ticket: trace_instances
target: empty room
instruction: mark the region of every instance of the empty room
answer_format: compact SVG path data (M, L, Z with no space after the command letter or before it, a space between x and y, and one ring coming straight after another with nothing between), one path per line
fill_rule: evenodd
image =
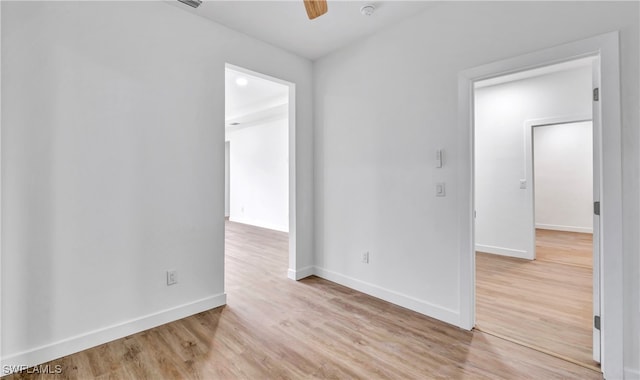
M640 379L640 43L640 3L636 1L507 2L281 0L277 1L170 0L164 1L4 1L0 1L0 363L2 379L268 379L301 378L378 379L487 378Z

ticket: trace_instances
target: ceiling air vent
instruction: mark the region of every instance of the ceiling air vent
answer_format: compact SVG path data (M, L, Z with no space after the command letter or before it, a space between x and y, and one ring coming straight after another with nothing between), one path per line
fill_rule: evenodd
M178 0L181 2L194 8L197 8L203 2L200 0Z

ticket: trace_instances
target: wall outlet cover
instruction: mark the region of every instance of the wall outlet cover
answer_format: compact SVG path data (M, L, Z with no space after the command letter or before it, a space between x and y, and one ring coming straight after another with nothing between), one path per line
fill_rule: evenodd
M177 283L177 271L175 270L170 270L168 271L167 272L167 286L173 285Z

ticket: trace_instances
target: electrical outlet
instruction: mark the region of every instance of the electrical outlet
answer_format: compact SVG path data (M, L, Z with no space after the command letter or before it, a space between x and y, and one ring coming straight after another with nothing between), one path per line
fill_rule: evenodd
M369 252L367 251L362 254L362 263L368 264L369 262Z
M167 286L173 285L177 283L177 271L175 270L170 270L168 271L167 272Z

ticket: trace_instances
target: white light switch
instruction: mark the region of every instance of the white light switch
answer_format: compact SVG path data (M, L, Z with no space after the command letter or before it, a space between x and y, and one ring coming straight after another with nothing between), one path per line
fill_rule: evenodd
M526 189L527 187L527 183L526 179L520 179L520 189Z
M446 194L445 187L445 183L436 183L436 196L439 197L444 197Z

